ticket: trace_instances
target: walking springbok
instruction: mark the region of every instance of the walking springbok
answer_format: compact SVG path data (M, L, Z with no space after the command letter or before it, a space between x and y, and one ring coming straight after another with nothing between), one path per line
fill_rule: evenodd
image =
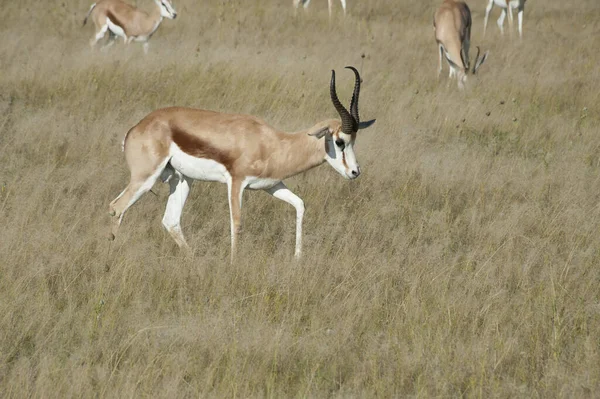
M125 134L122 148L130 171L130 183L118 197L111 202L109 210L113 223L110 239L114 239L125 212L131 206L145 193L150 190L160 175L162 182L170 182L170 192L162 224L180 247L189 248L180 227L182 211L193 180L214 181L227 184L231 233L231 260L234 256L237 238L241 225L242 194L244 189L263 190L273 196L294 206L296 211L296 237L295 256L300 257L302 248L302 223L304 212L304 202L281 181L327 162L339 173L347 179L355 179L360 175L360 169L355 156L354 147L357 131L371 126L376 121L359 122L358 104L361 79L357 69L348 66L355 73L355 84L349 112L340 102L336 94L334 70L331 77L330 88L331 100L341 119L325 120L308 129L291 134L276 129L254 116L223 113L198 109L175 107L159 109L149 114Z
M445 56L449 66L449 78L457 74L458 85L459 89L463 89L466 82L470 66L469 52L470 44L471 23L472 23L470 10L465 2L456 0L445 0L435 13L433 23L435 36L439 49L439 56L438 79L442 70L442 57ZM477 55L472 72L474 75L489 55L487 51L483 57L479 60L480 50L477 46Z
M301 4L305 10L309 5L311 0L293 0L293 4L296 10ZM328 5L329 17L331 20L332 12L333 0L328 0ZM346 13L346 0L340 0L343 9L344 15L345 17Z
M501 34L504 34L504 30L503 26L504 20L508 11L509 30L512 34L512 28L513 20L512 9L518 9L518 25L519 35L522 39L522 29L524 6L526 0L488 0L488 4L486 10L484 21L484 36L485 36L488 19L490 13L493 7L494 3L502 9L501 15L497 21L497 24L501 31Z
M154 0L156 6L150 14L126 3L120 0L101 0L96 3L92 4L83 22L84 26L91 15L95 28L95 33L93 37L90 41L90 46L94 47L99 40L102 39L107 31L109 32L109 42L102 48L107 48L113 44L117 35L124 39L125 44L131 43L132 41L143 42L143 49L147 54L149 45L148 41L153 34L157 29L164 17L171 19L177 18L177 13L169 0Z

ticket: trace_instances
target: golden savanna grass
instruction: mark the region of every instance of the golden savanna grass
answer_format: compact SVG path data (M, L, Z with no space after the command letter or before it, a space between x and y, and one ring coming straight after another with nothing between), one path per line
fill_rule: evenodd
M431 20L439 1L351 1L346 19L337 3L330 23L325 1L313 0L307 12L294 13L290 0L177 1L178 19L164 21L150 43L150 53L144 57L141 45L118 43L105 53L88 49L93 28L81 26L89 1L5 1L0 19L0 397L566 397L594 397L600 390L600 156L599 121L600 7L597 0L527 2L523 41L501 35L495 23L500 11L495 9L483 39L484 0L469 2L473 16L472 46L490 50L490 57L462 93L447 83L447 70L436 80L437 56ZM356 150L363 174L349 183L326 165L286 182L306 203L304 258L294 262L294 208L261 192L245 192L239 260L229 264L229 215L224 184L195 183L186 206L182 226L194 253L181 253L160 224L169 188L159 183L126 214L119 235L108 250L108 203L127 185L128 171L119 145L126 131L154 108L176 105L253 114L286 131L296 131L337 115L327 94L331 68L338 71L338 93L347 102L354 79L346 64L360 68L364 79L360 108L362 119L377 118L375 126L359 133ZM137 0L146 9L152 2Z

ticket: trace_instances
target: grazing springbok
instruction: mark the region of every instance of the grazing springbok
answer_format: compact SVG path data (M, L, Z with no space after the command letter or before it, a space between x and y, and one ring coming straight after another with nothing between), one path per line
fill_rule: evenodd
M293 0L293 4L296 10L301 4L305 10L309 5L311 0ZM328 0L328 5L329 17L331 20L332 12L333 0ZM346 14L346 0L340 0L343 10L345 16Z
M125 212L131 206L145 193L150 190L160 175L162 182L170 182L170 193L162 223L180 247L189 248L180 227L182 211L193 180L214 181L227 184L231 233L231 256L233 261L237 238L241 225L242 194L244 189L263 190L275 197L294 206L296 211L296 237L295 256L299 258L302 248L302 223L304 212L304 202L286 187L283 180L320 165L327 161L335 170L347 179L355 179L360 175L360 169L355 156L354 147L357 131L373 124L375 120L359 122L358 104L361 79L357 69L348 66L355 74L355 84L349 112L340 102L336 94L334 70L331 77L330 88L331 100L341 119L325 120L308 129L291 134L276 129L254 116L223 113L198 109L175 107L159 109L149 114L125 134L122 148L130 171L130 183L118 197L111 202L109 211L113 219L112 233L109 238L114 239Z
M111 46L114 42L116 35L122 37L127 45L132 41L143 42L144 53L148 52L148 41L153 34L157 29L164 17L171 19L175 19L177 14L170 0L154 0L156 6L150 14L126 3L120 0L101 0L96 3L92 4L83 22L84 26L91 15L95 28L95 32L93 37L90 41L90 46L94 47L99 40L103 38L107 30L109 34L109 41L103 48Z
M470 10L466 3L462 1L452 0L445 0L435 13L433 23L435 35L439 50L439 56L438 79L442 69L442 57L445 57L449 66L449 77L457 76L458 84L459 89L463 89L466 82L470 66L469 52L470 44L471 23L472 23ZM472 71L474 75L489 55L487 51L483 57L479 60L480 50L477 46L477 56Z
M520 38L522 38L522 27L524 7L526 0L487 0L488 4L486 10L484 21L484 37L485 35L489 15L493 7L494 3L503 10L497 22L497 24L501 31L501 34L504 34L504 30L503 26L504 20L508 12L509 30L511 34L513 21L512 9L518 9L518 29Z

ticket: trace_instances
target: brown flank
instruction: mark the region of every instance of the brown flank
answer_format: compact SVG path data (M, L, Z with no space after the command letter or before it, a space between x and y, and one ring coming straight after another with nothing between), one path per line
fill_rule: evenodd
M177 126L171 126L172 141L179 146L179 148L187 154L195 157L213 160L225 166L227 170L231 173L232 169L233 169L234 159L230 157L225 153L212 146L207 142L189 133Z
M110 20L112 22L116 25L122 28L126 35L129 36L129 34L126 28L125 27L126 25L109 9L106 10L106 15Z

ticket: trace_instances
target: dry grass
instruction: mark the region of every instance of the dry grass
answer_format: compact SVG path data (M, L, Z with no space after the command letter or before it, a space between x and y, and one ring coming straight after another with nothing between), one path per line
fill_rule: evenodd
M486 39L481 39L484 1L471 2L474 20L472 43L491 50L490 58L464 94L435 79L437 56L430 22L437 2L357 1L349 3L349 16L342 20L339 4L329 25L325 1L313 0L308 13L294 14L289 0L176 1L179 19L163 22L145 58L140 45L116 45L106 54L88 50L91 27L80 27L90 2L27 1L5 3L0 20L0 224L0 396L5 397L234 397L369 397L376 396L595 397L600 387L600 207L599 83L600 11L596 0L581 0L570 8L562 1L532 2L526 10L524 42L499 37L495 10ZM305 256L298 264L293 261L294 209L259 192L246 192L240 260L229 265L229 225L225 186L196 183L184 212L183 227L194 254L182 255L160 224L168 190L160 184L129 211L109 255L107 206L127 182L127 170L119 147L123 134L148 112L160 106L179 105L255 114L290 132L336 115L328 97L329 70L337 68L340 97L349 98L353 78L344 65L359 65L365 52L361 113L364 118L377 117L376 126L359 134L357 153L364 175L348 183L327 166L289 180L289 186L306 201Z

